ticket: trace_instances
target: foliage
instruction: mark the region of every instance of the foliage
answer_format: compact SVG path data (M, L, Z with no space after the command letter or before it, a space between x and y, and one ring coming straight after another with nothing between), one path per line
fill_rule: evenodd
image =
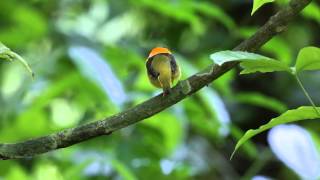
M252 15L262 6L267 3L273 2L275 0L253 0L253 5L252 9L251 14Z
M23 64L23 65L32 76L33 77L34 75L30 67L26 61L20 56L14 52L12 51L0 42L0 59L7 60L7 61L11 61L16 60Z
M258 54L246 52L238 51L223 51L212 54L210 57L216 64L221 65L224 63L232 61L241 61L241 66L245 69L240 73L243 74L247 74L257 72L263 72L261 73L279 71L284 71L291 72L290 68L285 65L282 61L278 61Z
M247 74L257 72L262 72L262 73L266 72L283 71L288 72L293 74L299 73L303 71L310 70L320 70L320 48L310 46L312 47L306 47L300 50L294 67L289 67L282 61L277 60L266 57L258 54L246 52L236 51L223 51L212 54L210 57L216 64L221 65L224 63L232 61L241 61L241 66L245 69L240 74Z
M298 109L290 110L289 110L277 117L272 119L266 124L261 126L257 129L253 130L248 130L244 135L238 142L236 145L235 149L231 156L232 159L232 157L238 148L248 140L254 136L275 126L282 124L289 123L302 120L318 119L320 116L316 111L314 111L313 107L309 107L305 106L307 107L299 107Z
M302 71L311 70L320 70L320 48L314 47L305 47L299 52L295 66L295 71L298 73Z
M183 79L192 75L210 64L208 54L226 49L231 49L241 41L251 35L275 12L287 4L276 1L259 10L255 16L250 16L252 3L248 1L229 1L163 0L159 1L149 0L92 0L24 1L0 1L0 41L18 55L10 64L0 59L0 141L9 143L49 134L56 131L101 119L133 106L161 92L150 85L145 70L145 60L149 50L155 46L165 46L171 49L182 69ZM237 179L262 174L277 179L293 179L298 177L280 162L274 160L273 154L262 159L262 154L270 149L263 136L245 143L233 161L229 161L233 146L246 130L260 125L290 108L301 106L307 102L288 73L274 73L268 76L258 75L236 76L240 69L234 69L194 95L149 119L114 133L110 136L96 138L86 142L29 159L0 161L0 179ZM302 15L282 34L264 45L258 53L266 55L262 58L263 67L255 66L252 59L241 64L250 72L278 70L293 71L288 69L301 48L313 45L318 46L319 4L315 1L304 10ZM298 73L316 103L320 102L317 95L319 87L317 73ZM22 57L28 62L36 76L33 81L26 75L25 70L18 63L23 59L17 58ZM315 138L319 138L319 128L310 121L303 121L299 123L314 132ZM263 59L268 56L281 61L271 62ZM302 59L300 69L306 61ZM309 57L309 52L301 58ZM271 166L274 172L268 172Z
M302 107L296 110L291 110L284 113L278 117L271 120L270 122L256 130L251 130L247 131L244 135L238 142L233 153L232 152L231 158L239 147L249 139L255 135L260 133L277 125L295 121L308 119L312 119L320 117L320 112L316 107L308 92L305 89L297 75L297 73L308 70L319 70L320 60L320 48L314 47L306 47L301 49L298 55L295 66L291 68L282 62L258 54L238 51L223 51L212 54L210 57L216 64L221 65L227 62L236 61L241 61L240 65L245 69L240 74L247 74L257 72L266 72L283 71L288 72L294 76L295 76L297 81L300 86L313 107L313 113L316 115L311 116L309 110L311 108L307 109ZM307 115L310 115L310 118L306 118ZM294 119L290 118L293 115Z

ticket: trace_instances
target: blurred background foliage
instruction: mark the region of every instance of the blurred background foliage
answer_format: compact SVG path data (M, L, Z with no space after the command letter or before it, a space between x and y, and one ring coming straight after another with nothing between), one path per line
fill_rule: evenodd
M0 142L15 142L51 133L63 129L98 120L116 113L141 102L161 92L150 85L145 72L145 60L150 49L156 46L164 46L170 48L174 53L185 78L210 64L209 54L221 50L231 49L255 32L269 17L286 4L286 0L265 5L250 17L252 2L248 0L209 1L183 0L89 0L6 0L0 2L0 41L22 56L31 64L36 76L34 82L18 62L0 62ZM308 104L293 78L283 73L238 76L240 68L235 68L201 91L170 108L144 121L116 132L107 137L100 137L63 149L29 159L0 161L0 179L12 180L37 179L207 179L249 179L259 174L278 179L298 179L297 175L278 160L271 152L266 140L266 132L258 136L244 146L231 162L229 158L236 142L247 129L255 128L288 109ZM312 2L290 26L286 32L274 38L262 47L259 53L279 59L292 65L299 49L305 46L320 46L320 2ZM306 73L301 77L317 104L320 104L319 91L319 73ZM319 138L319 127L316 121L305 121L300 124L312 131L315 138Z

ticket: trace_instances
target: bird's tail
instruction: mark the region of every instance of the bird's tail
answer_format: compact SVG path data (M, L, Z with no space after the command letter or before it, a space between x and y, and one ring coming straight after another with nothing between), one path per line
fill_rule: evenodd
M170 89L172 85L172 75L170 61L161 61L163 62L159 63L159 68L160 72L158 78L159 81L162 87L164 95L166 95L170 93Z

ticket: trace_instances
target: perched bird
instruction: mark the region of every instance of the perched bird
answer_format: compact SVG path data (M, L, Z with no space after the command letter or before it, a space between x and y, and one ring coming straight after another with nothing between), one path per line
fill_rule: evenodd
M146 67L148 76L151 83L155 86L163 89L163 96L165 96L169 94L173 83L180 78L181 73L180 68L171 52L166 48L161 47L157 47L152 49L146 61Z

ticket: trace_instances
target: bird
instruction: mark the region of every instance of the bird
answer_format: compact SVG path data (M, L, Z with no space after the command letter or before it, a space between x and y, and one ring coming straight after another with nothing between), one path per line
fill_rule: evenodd
M181 72L180 68L175 59L173 55L170 51L169 49L162 47L154 47L150 52L148 57L146 61L146 67L149 80L151 84L158 88L162 88L163 90L163 96L165 96L170 94L173 83L180 79L181 73Z

